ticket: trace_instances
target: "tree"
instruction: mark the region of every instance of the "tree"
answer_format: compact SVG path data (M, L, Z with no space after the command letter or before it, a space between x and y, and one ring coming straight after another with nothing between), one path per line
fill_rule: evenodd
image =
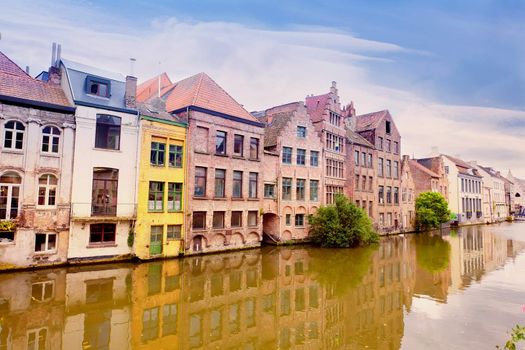
M437 192L423 192L417 197L415 205L416 213L416 229L419 231L429 230L439 228L440 225L449 221L451 216L451 212L448 208L448 204L443 196Z
M343 195L337 195L335 199L335 204L322 207L318 210L316 214L309 216L310 232L311 238L314 243L323 247L332 247L346 248L369 244L378 241L379 237L373 228L371 221L365 212Z

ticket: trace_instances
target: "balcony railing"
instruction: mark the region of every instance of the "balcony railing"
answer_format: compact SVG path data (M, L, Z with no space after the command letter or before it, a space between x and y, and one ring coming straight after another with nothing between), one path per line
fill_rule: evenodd
M105 204L92 204L91 215L94 216L116 216L117 210L117 205Z

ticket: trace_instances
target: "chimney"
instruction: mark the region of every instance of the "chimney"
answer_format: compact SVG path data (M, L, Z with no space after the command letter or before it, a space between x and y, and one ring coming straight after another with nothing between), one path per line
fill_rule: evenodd
M59 66L60 64L61 46L59 43L58 45L54 42L52 45L52 50L51 65L49 69L48 83L54 85L60 85L61 83L61 72Z
M136 108L136 98L137 82L137 78L133 76L128 75L127 77L126 75L125 90L125 104L127 108L131 108L132 109Z
M410 156L408 155L404 155L402 156L403 162L408 162L410 158Z
M30 67L28 66L26 66L25 71L29 76L30 74Z

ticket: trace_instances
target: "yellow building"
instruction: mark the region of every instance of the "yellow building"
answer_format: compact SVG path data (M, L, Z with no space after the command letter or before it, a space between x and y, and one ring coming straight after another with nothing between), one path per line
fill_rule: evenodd
M187 125L178 119L163 111L160 100L139 105L141 141L140 147L137 213L134 238L135 254L139 259L148 259L178 256L183 250L184 228L184 196L186 157L186 135Z

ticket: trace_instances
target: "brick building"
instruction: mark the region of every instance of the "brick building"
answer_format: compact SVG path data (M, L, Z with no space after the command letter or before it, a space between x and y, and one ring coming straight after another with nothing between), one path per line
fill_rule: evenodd
M346 112L341 106L335 81L333 82L329 93L316 96L311 95L306 97L306 104L307 110L316 131L323 142L322 161L324 165L324 189L322 192L322 202L325 204L333 203L335 194L340 193L344 193L344 188L346 184L345 159L346 135L344 116Z
M411 161L407 155L404 155L402 159L401 168L401 232L410 232L415 230L415 182L410 163Z
M261 212L263 192L262 172L263 166L261 161L263 152L264 125L249 113L205 73L200 73L161 89L161 96L166 102L167 111L188 122L187 159L186 221L185 254L190 254L248 247L259 246L262 238L262 221Z
M439 156L434 157L414 160L410 160L410 165L414 179L416 188L416 197L422 192L439 192L448 200L449 196L448 191L449 184L448 183L448 174L449 168L445 166L443 157Z
M350 198L367 213L372 220L377 219L374 215L377 209L376 190L376 178L377 174L375 165L377 161L377 152L373 144L349 128L346 129L346 178L345 195Z
M0 265L16 267L57 264L66 262L67 255L73 158L73 151L75 140L75 109L67 99L64 93L54 80L47 82L34 79L0 51L0 245Z
M308 235L307 216L314 213L321 204L321 194L323 174L322 151L323 145L307 113L304 103L296 102L267 109L261 118L266 123L264 143L265 152L264 189L264 209L263 224L264 233L277 241L285 241L305 239ZM274 201L276 209L272 210L272 203L265 203ZM279 155L277 159L273 158L272 153ZM277 169L268 169L271 165Z
M373 216L378 227L379 232L388 233L399 231L401 227L401 217L400 196L401 180L400 176L401 158L401 137L391 115L387 110L356 116L354 121L348 123L355 126L355 131L369 142L375 146L377 154L377 178L375 182L377 186L375 192L377 196L378 205Z

